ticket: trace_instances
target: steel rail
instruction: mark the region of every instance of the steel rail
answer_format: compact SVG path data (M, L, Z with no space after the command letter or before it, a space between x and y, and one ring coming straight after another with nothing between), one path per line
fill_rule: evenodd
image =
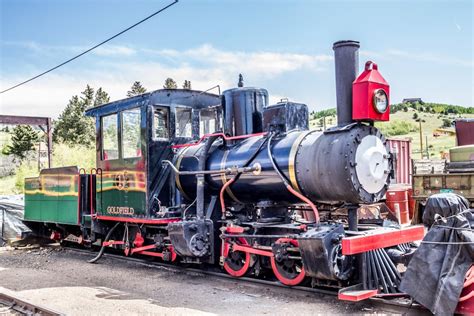
M338 291L319 288L313 288L305 286L288 286L276 281L272 281L248 277L241 277L237 278L225 273L224 271L220 272L180 266L163 262L150 261L146 259L134 257L126 257L122 255L108 253L104 253L103 257L128 262L133 262L147 267L160 268L165 268L177 272L186 272L212 276L235 281L241 281L247 283L258 284L285 289L296 290L300 292L304 292L316 294L329 295L334 297L338 295ZM423 311L427 310L420 305L410 300L405 300L405 302L390 300L386 300L397 296L393 294L390 295L382 295L370 298L367 300L372 304L378 305L381 307L391 306L397 310L394 312L406 312L411 309ZM95 254L90 250L76 248L67 246L62 246L67 249L75 252L87 255Z
M0 304L10 308L10 309L23 315L35 315L54 316L65 315L60 313L49 308L32 303L11 295L9 295L0 292Z

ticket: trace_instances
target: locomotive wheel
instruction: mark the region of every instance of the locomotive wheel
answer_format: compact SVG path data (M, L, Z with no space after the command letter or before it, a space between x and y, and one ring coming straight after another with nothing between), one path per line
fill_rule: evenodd
M279 259L278 256L272 256L271 259L271 263L272 269L275 275L280 282L285 285L290 286L295 286L299 284L304 280L305 276L305 272L302 261L301 259L291 259L287 258ZM288 243L292 246L297 247L299 246L298 241L293 239L281 238L276 241L276 244L288 244Z
M250 254L246 252L238 251L232 251L229 243L225 243L225 259L224 268L226 272L235 277L240 277L246 274L250 265ZM238 238L237 242L242 245L248 245L248 242L243 238Z

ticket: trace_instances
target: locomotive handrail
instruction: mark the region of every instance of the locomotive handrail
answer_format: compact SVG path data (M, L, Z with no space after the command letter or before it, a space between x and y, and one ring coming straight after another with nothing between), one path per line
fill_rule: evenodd
M93 217L97 215L97 212L93 205L93 194L92 189L93 185L92 178L93 175L99 175L100 177L100 182L101 196L102 198L102 193L103 189L102 185L103 181L102 176L103 175L102 168L91 168L90 173L90 213L91 217ZM101 198L101 204L103 199ZM97 193L97 189L96 187L96 191ZM101 207L102 209L102 204Z
M257 171L260 169L260 166L257 164L252 165L254 166L248 167L236 167L228 168L221 170L212 170L190 171L181 171L177 169L171 161L167 160L163 160L161 164L168 164L176 174L181 175L198 175L203 174L201 175L208 174L223 174L230 175L242 173L247 173Z
M194 143L180 144L175 145L171 146L173 149L195 146L201 143L207 138L214 136L219 136L223 138L223 139L227 141L245 139L250 137L259 136L264 136L268 134L268 132L261 132L263 133L258 133L242 135L234 136L228 136L223 133L219 133L207 134L203 135L198 141Z

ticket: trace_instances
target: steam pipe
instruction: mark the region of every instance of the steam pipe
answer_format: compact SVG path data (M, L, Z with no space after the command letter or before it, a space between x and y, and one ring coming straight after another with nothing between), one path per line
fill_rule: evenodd
M342 41L334 42L333 46L335 61L336 97L337 97L337 116L338 126L341 126L349 124L353 122L352 117L352 84L356 77L358 72L359 62L358 50L360 46L359 41L346 40Z
M271 133L268 140L267 147L267 153L271 163L275 171L281 179L288 191L294 195L301 200L309 205L313 211L315 219L315 223L318 224L320 220L319 213L316 207L313 202L303 195L294 190L286 177L279 169L274 159L271 149L271 142L274 135L275 134Z

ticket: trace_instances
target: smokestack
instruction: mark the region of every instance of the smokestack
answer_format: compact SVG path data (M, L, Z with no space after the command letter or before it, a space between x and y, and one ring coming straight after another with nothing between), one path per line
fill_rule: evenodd
M345 125L353 122L352 117L352 84L356 77L358 72L359 62L358 50L361 44L358 41L346 40L333 43L333 47L335 58L335 70L336 86L337 108L337 114L338 126Z

